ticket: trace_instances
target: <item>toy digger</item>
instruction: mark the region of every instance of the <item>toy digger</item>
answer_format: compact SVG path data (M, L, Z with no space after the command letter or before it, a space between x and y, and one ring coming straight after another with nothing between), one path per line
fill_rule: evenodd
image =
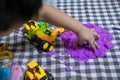
M50 28L49 27L50 25L49 24L45 22L41 22L40 24L40 21L38 25L38 22L31 20L28 21L28 22L24 24L23 34L25 37L26 38L29 40L40 50L48 52L48 51L52 51L54 48L53 44L52 44L55 40L58 34L64 31L64 28L58 28L54 30L53 30Z
M7 50L8 44L6 43L0 43L0 59L11 58L13 58L13 53L12 52Z
M27 64L27 68L28 68L25 72L24 80L54 80L54 79L53 75L49 72L45 71L41 66L39 66L37 62L33 61L32 61Z

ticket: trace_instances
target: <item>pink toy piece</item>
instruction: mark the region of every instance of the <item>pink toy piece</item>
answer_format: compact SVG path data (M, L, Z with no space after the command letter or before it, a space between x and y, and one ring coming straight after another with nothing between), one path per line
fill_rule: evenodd
M87 45L86 46L78 47L77 43L78 41L78 39L75 33L74 32L70 32L67 30L66 29L63 33L62 32L60 36L62 41L63 41L64 44L67 49L67 53L73 58L78 61L82 61L87 62L89 58L90 59L93 59L99 57L107 57L106 51L109 49L113 48L113 43L112 45L111 41L113 38L113 36L108 32L109 31L100 26L97 26L93 24L82 24L85 26L89 28L94 28L99 35L100 35L100 39L98 41L95 37L96 42L98 43L100 47L95 51L92 50L91 46Z
M11 76L10 80L20 80L20 76L22 75L22 68L18 65L13 65L11 68Z

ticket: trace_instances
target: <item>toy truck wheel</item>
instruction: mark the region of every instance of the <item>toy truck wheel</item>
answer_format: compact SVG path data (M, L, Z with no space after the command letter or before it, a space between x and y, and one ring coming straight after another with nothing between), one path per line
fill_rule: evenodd
M31 42L39 49L43 51L47 51L46 52L54 50L53 49L52 43L51 45L50 43L43 40L37 37L37 35L33 35L31 38Z
M43 49L47 49L49 45L47 42L43 44Z
M52 51L54 48L54 46L50 46L49 49L49 51Z
M48 80L55 80L53 75L51 73L47 71L45 71L46 74L48 78Z
M44 42L43 40L44 45L43 43L43 49L42 47L43 51L49 52L47 51L52 51L54 47L53 46L53 45L47 42Z

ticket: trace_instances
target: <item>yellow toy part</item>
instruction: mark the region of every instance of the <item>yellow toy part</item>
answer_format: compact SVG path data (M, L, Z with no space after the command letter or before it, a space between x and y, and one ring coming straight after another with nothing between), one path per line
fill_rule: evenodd
M11 58L13 58L13 53L12 52L7 50L8 44L6 43L1 43L0 46L0 59Z
M27 64L27 68L29 69L26 70L24 80L54 80L53 76L48 72L45 71L42 67L38 65L38 63L33 60L34 61L32 61Z
M49 51L52 51L54 48L54 46L50 46Z
M41 31L39 31L36 33L39 38L46 41L51 43L54 42L58 34L64 31L64 28L57 28L59 29L54 29L56 30L52 31L50 35L46 34Z
M39 28L39 26L37 22L32 20L29 20L28 22L24 24L25 29L29 31L31 31L35 30Z
M42 50L47 52L48 51L52 51L54 48L53 44L52 44L55 40L58 34L64 32L64 28L57 28L53 30L48 26L46 25L45 24L48 24L46 22L43 24L45 25L41 25L37 23L39 22L32 20L30 20L24 24L24 28L23 32L25 37L29 40L35 45L37 46L39 50Z

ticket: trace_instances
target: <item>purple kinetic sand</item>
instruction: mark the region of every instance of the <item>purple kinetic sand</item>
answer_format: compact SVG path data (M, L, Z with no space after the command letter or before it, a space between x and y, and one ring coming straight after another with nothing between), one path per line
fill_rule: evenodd
M76 41L77 43L78 39L75 33L71 32L67 30L60 35L62 40L64 44L67 49L67 53L70 54L71 57L78 61L83 61L87 62L88 60L89 59L99 57L104 57L108 56L106 54L107 49L109 49L113 47L113 43L112 45L111 41L113 38L112 34L111 36L110 33L108 31L100 26L97 26L93 24L85 24L83 25L89 28L94 28L98 34L99 34L100 38L101 39L97 40L96 41L100 47L95 51L92 51L94 50L90 47L92 46L87 45L82 47L78 47Z
M55 55L55 51L51 51L47 53L50 57L51 56Z

